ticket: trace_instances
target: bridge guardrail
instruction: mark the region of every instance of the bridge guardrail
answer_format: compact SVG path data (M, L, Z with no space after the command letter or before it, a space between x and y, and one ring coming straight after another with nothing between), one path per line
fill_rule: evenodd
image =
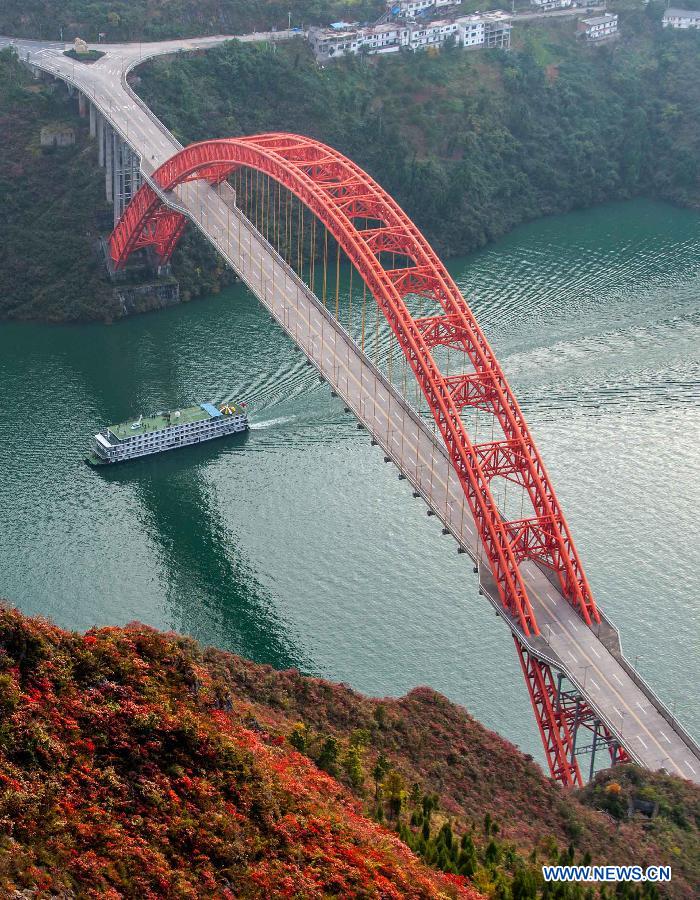
M634 683L648 698L659 713L695 755L700 759L700 747L663 702L622 653L620 643L620 651L607 647ZM583 695L583 689L567 666L556 654L552 657L525 637L513 625L499 601L492 596L486 586L482 584L482 592L500 615L508 621L511 629L531 653L564 673ZM178 51L168 50L134 60L122 73L122 88L164 135L178 148L182 146L162 122L128 84L127 74L148 59ZM25 62L54 75L83 93L97 106L114 131L140 155L139 150L113 121L108 113L101 108L95 94L91 95L67 72L40 61L30 61L26 58ZM318 301L307 286L286 263L273 247L259 234L256 238L267 245L266 249L284 269L289 269L289 276L317 307L332 327L339 329L347 340L351 340L345 330ZM168 205L185 215L198 226L205 236L211 237L190 211L166 196L147 173L143 172L143 177ZM387 391L391 392L403 406L403 400L394 387L369 358L364 357L363 362ZM452 529L437 510L436 515L450 531L463 549L477 562L474 552ZM406 403L406 409L415 423L432 439L432 434L421 417ZM623 741L616 727L587 697L600 719L619 740ZM428 497L408 472L396 465L428 504ZM373 434L373 439L391 457L391 448L384 443L380 434ZM609 618L602 613L603 619L619 636L619 632ZM446 449L438 442L435 443L449 465ZM236 214L249 225L248 220L234 207ZM360 411L353 412L361 419ZM228 262L238 271L233 261ZM239 275L248 283L240 270Z
M531 653L565 675L593 708L600 720L625 748L632 759L642 766L641 760L625 740L618 727L594 702L569 666L555 653L548 653L539 644L524 636L497 598L491 592L480 573L480 590L496 611L508 624L511 630ZM265 238L258 233L256 239L284 271L286 275L317 309L331 327L340 332L347 343L353 340L343 327L318 300L316 296ZM663 717L691 749L700 757L700 750L662 702L620 652L613 654L640 689L644 691ZM394 386L371 360L356 348L357 352L363 357L363 362L386 390L405 408L409 416L430 440L434 439L432 433L422 418L403 399ZM177 202L157 185L150 176L144 176L149 184L167 205L184 215L197 226L208 239L212 237L189 209ZM480 564L476 554L450 527L440 511L435 511L436 516L450 532L475 563ZM398 461L394 460L397 467L429 506L429 498L412 476L410 471L404 470ZM381 434L373 432L368 423L364 423L373 438L386 455L392 456L390 445L383 441ZM266 307L267 303L227 254L222 254ZM247 227L255 228L236 206L231 209ZM449 460L446 450L442 444L434 442L448 466ZM356 416L362 420L361 411L352 409ZM604 617L607 623L619 634L610 620ZM293 336L281 322L283 328L294 341ZM352 408L349 398L345 401Z
M631 679L649 699L660 714L696 756L700 759L700 746L671 711L649 684L639 673L623 653L619 630L609 618L601 610L601 617L618 633L619 651L615 651L608 648L611 653L617 660Z
M184 51L171 49L160 53L154 52L132 61L122 73L122 86L133 101L134 100L165 136L173 142L180 150L183 146L148 106L131 87L128 83L128 75L139 66L149 60L161 56L173 55ZM261 32L259 37L273 41L288 40L298 36L298 33L286 29L278 32ZM220 42L224 43L228 40L239 40L242 36L233 35ZM192 48L191 52L202 48Z

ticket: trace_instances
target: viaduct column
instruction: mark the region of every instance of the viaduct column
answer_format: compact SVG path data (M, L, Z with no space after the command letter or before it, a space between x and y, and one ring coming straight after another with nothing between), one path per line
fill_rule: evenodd
M100 112L96 110L97 123L96 121L97 129L96 137L98 146L98 163L100 167L104 168L105 164L105 134L106 124L104 119Z
M105 122L103 127L104 147L105 180L106 194L106 199L113 202L113 195L114 141L115 135L110 125Z
M127 206L141 185L139 158L131 148L117 133L113 131L113 179L112 198L114 205L114 223L116 224Z

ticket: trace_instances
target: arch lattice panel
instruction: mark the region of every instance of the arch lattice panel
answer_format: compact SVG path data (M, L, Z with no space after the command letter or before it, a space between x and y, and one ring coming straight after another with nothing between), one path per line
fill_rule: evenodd
M299 199L333 236L364 281L393 332L431 410L472 513L502 604L526 636L540 634L521 570L521 563L529 559L557 574L561 592L588 625L601 621L587 579L550 479L519 406L493 352L461 292L421 232L386 191L352 161L323 143L295 134L276 133L207 141L184 148L160 167L151 177L165 193L188 181L203 179L214 185L242 166L269 176ZM167 207L148 183L143 185L124 213L111 238L111 253L116 266L122 266L133 251L150 244L165 262L183 231L185 218ZM490 482L497 476L519 485L528 495L533 513L522 520L506 520L494 500ZM470 407L490 412L503 435L485 443L473 443L461 414ZM467 355L471 369L458 375L443 374L433 351L437 348L453 348ZM554 745L558 778L569 784L581 780L566 759L566 742L552 734L547 739ZM417 295L428 300L430 314L417 317L410 312L408 298ZM543 666L543 678L535 678L538 699L546 686L548 666ZM387 268L383 261L391 253L406 263L397 268ZM532 699L541 725L546 712L540 712Z

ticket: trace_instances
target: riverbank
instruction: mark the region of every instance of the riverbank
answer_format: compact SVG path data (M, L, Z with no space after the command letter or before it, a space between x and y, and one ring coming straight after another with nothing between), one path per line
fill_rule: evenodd
M277 47L225 44L203 55L154 60L139 70L138 92L183 143L231 135L300 130L339 149L374 176L408 212L441 256L448 258L482 247L524 221L640 195L700 209L700 35L661 29L662 8L655 2L644 7L619 2L621 39L613 45L589 47L576 38L575 21L550 21L516 27L510 53L448 49L438 54L423 53L341 59L321 69L303 40Z
M89 136L87 119L79 117L76 104L59 84L36 81L9 51L0 52L0 120L3 125L3 139L0 144L0 201L4 217L0 230L0 320L38 320L59 323L82 321L114 322L130 313L144 312L164 305L157 292L132 290L126 304L108 279L97 248L100 236L109 235L113 225L113 209L105 199L104 172L98 168L96 143ZM192 228L175 253L173 269L180 286L181 301L215 293L234 280L234 275ZM52 135L60 135L64 146L50 146Z
M5 323L0 331L0 380L5 388L4 422L14 440L0 443L0 526L0 592L30 614L46 614L66 628L140 620L162 629L173 629L261 662L346 682L366 694L397 696L427 682L540 760L543 754L508 631L479 597L470 566L400 482L250 293L236 284L215 296L105 328L97 324ZM530 223L468 258L450 260L450 271L470 302L512 383L561 499L598 602L621 629L626 653L693 734L700 729L693 688L700 678L700 660L676 652L680 642L692 647L700 624L692 593L684 590L700 567L699 548L687 543L700 504L698 460L687 448L697 428L697 386L700 376L697 300L700 289L700 214L638 199ZM252 427L246 440L164 456L98 476L81 463L95 433L110 421L232 394L249 401ZM348 283L340 280L342 322L349 322ZM379 330L379 365L386 366L389 335ZM353 303L353 335L361 333L361 304ZM653 584L654 604L639 603Z
M117 892L124 896L267 898L291 891L306 898L372 896L427 898L541 897L544 891L540 868L542 862L672 864L674 878L662 896L683 898L700 888L697 815L700 789L681 780L624 767L602 775L582 793L562 792L532 761L436 692L420 687L401 699L371 700L340 685L264 667L174 634L165 635L139 625L91 629L82 636L0 607L0 890L9 897L15 891L72 892L85 897ZM633 811L636 804L658 807L652 817Z
M446 259L485 245L519 224L543 216L643 194L693 208L700 206L700 36L661 31L659 7L652 3L643 10L619 2L623 39L614 46L589 48L576 41L572 22L549 22L517 28L512 53L458 51L405 57L347 60L319 70L304 42L273 48L232 43L202 55L155 61L138 71L137 88L183 143L204 138L269 130L302 130L345 151L391 191ZM0 191L10 212L0 265L0 317L62 321L120 318L125 312L102 277L91 246L98 232L111 229L100 178L84 124L56 92L39 86L6 56L0 67L0 113L10 122L13 139L5 144L1 161L7 174ZM234 277L192 228L173 258L183 300L216 292ZM36 146L41 125L58 121L75 130L77 144L49 155ZM57 218L64 224L57 241L52 238ZM28 276L18 272L28 257L32 265Z

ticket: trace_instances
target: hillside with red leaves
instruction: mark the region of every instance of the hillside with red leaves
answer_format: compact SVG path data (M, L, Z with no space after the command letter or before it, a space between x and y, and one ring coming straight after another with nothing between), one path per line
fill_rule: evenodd
M674 826L667 817L658 833L610 803L609 779L590 789L587 806L545 778L535 763L435 692L421 688L398 700L372 700L338 685L260 666L173 634L164 635L143 626L95 629L82 636L0 607L0 897L254 898L293 897L529 898L543 893L536 871L543 860L590 857L599 862L673 862L673 896L692 896L698 887L693 868L665 845L683 829L682 856L697 856L697 791L671 778ZM638 789L640 774L631 774L624 786L624 797ZM667 786L655 776L654 790L663 796Z

